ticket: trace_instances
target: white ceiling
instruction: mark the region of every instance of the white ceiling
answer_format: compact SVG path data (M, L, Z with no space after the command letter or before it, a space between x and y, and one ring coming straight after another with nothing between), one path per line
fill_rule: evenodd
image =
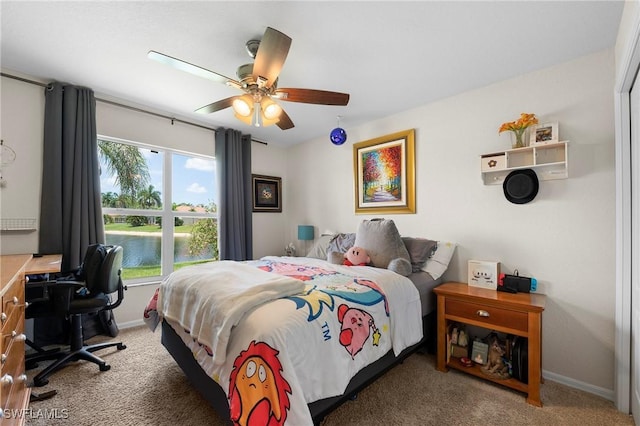
M44 81L56 80L91 87L101 99L111 99L213 127L233 127L274 145L287 146L329 134L341 116L340 125L347 130L356 125L515 76L614 46L623 5L623 1L493 1L489 2L433 1L392 2L239 1L31 2L1 0L1 64L3 72L29 76ZM237 66L252 61L245 51L246 40L260 37L269 25L294 39L279 80L279 86L328 90L350 93L348 106L326 106L281 102L296 127L282 132L278 127L252 128L235 119L230 108L208 115L194 114L194 110L214 101L241 93L237 90L169 67L146 58L152 49L184 60L235 79Z

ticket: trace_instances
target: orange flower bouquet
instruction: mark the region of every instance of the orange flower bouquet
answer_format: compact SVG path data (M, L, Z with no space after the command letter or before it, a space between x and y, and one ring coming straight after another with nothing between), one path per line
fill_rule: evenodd
M517 121L506 122L501 125L499 129L499 134L505 131L512 131L515 136L515 142L513 145L514 148L518 148L526 146L523 140L523 138L526 129L532 125L538 124L538 120L535 114L521 113L520 117Z

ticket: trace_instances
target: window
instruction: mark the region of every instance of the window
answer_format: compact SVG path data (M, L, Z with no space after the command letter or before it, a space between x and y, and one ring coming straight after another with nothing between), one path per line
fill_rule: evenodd
M106 244L123 245L123 278L130 283L142 283L154 278L160 279L174 270L186 265L218 259L217 238L217 211L215 201L215 162L213 158L99 136L98 143L101 174L102 205L105 224Z

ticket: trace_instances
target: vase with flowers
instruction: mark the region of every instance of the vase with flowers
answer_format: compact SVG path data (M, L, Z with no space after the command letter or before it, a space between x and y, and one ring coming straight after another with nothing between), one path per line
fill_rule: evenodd
M535 124L538 124L538 120L535 114L521 113L520 118L514 121L508 122L503 123L499 129L499 134L505 131L509 131L513 132L514 140L512 143L512 148L520 148L526 146L525 141L525 133L527 128Z

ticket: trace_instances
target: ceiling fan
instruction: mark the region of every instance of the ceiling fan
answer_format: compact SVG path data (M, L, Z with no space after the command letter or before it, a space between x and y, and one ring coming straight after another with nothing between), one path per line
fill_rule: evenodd
M348 105L349 94L322 90L294 88L277 88L278 77L288 54L292 39L286 35L268 26L261 40L249 40L246 44L247 53L254 59L253 63L241 65L237 70L237 80L170 56L152 50L147 53L149 58L189 73L242 90L245 94L231 97L211 103L196 110L201 113L212 113L230 107L234 109L235 117L246 123L257 127L275 124L283 131L295 127L288 115L274 99L283 101L325 105Z

